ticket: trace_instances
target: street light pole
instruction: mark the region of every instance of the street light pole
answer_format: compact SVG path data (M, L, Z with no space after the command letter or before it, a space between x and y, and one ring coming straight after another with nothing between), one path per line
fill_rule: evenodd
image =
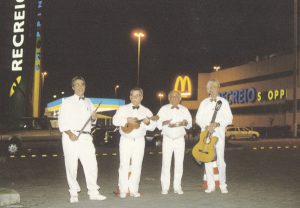
M138 37L138 64L137 79L137 86L139 86L139 75L140 71L139 73L140 68L139 70L140 64L140 43L141 39L139 35Z
M145 36L144 33L140 32L136 32L138 33L134 33L134 37L135 35L138 39L138 57L137 66L138 64L137 69L137 86L139 86L139 82L140 66L140 59L141 43L141 38Z

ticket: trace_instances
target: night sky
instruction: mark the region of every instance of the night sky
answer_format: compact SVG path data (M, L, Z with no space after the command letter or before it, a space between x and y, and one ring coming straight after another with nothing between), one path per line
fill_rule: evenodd
M137 40L132 37L133 29L142 28L146 33L146 38L142 40L140 74L140 85L145 91L144 105L156 108L159 103L156 93L161 90L168 92L173 86L177 74L186 74L193 77L193 86L197 87L197 73L202 72L208 72L212 70L212 66L217 64L226 67L244 64L254 60L257 55L261 56L292 52L293 18L293 0L258 0L254 1L228 0L224 1L216 0L120 0L67 0L57 1L44 1L42 29L42 68L50 74L46 77L43 98L44 104L52 100L52 95L64 90L68 96L72 94L70 83L71 78L76 75L83 75L87 81L87 95L93 97L114 97L114 85L119 84L118 98L128 98L129 89L136 85L137 71Z

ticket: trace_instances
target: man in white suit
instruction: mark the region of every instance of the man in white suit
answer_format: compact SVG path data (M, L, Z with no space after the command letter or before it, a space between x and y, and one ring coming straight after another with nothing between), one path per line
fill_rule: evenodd
M69 187L70 197L70 202L74 203L78 202L78 192L80 191L80 187L77 181L77 177L78 159L79 159L83 167L90 200L104 200L107 198L100 194L98 190L100 188L97 184L98 170L97 162L95 152L95 148L93 143L93 139L90 133L92 121L96 122L96 114L94 111L92 103L89 99L84 97L85 89L85 81L83 77L77 76L72 79L72 88L74 92L74 95L64 99L61 105L58 118L59 128L62 133L62 140L65 163L67 179ZM90 120L79 136L79 132L90 117Z
M185 150L185 141L184 137L186 133L186 129L191 128L192 124L192 118L187 108L179 104L181 100L181 94L176 91L172 91L168 94L169 104L162 106L158 113L159 119L157 123L158 129L162 130L163 139L162 152L162 167L161 176L162 194L167 194L170 186L170 170L173 153L174 153L174 178L173 185L174 193L180 194L180 195L184 193L181 186L181 181L183 173L183 165Z
M224 159L225 139L225 128L232 123L233 118L229 104L227 100L219 96L220 83L216 80L209 80L207 84L207 92L209 95L209 97L203 100L200 105L197 112L196 117L196 122L201 128L201 132L206 130L215 132L212 135L218 137L218 141L216 145L217 165L219 172L220 187L221 193L228 193L226 181L226 164ZM213 169L213 162L208 162L210 163L205 163L205 170L207 179L208 187L204 192L209 193L215 191L215 185ZM222 102L221 108L218 110L216 118L214 123L210 123L215 109L216 104L219 100Z
M143 97L143 90L140 88L133 88L130 92L130 99L131 103L120 107L116 113L113 117L113 124L120 127L120 134L121 134L119 146L120 157L119 176L119 184L120 198L126 198L128 191L129 191L131 196L136 197L140 197L139 189L139 185L142 165L144 155L145 143L145 137L146 131L152 131L156 128L156 123L150 119L153 115L151 111L147 108L141 104ZM128 124L134 128L131 132L125 132L121 129ZM131 174L129 178L128 176L130 164L131 159Z

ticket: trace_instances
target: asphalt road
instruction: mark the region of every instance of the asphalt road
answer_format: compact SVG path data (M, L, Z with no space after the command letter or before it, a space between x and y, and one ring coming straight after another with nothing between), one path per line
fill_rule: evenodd
M79 198L80 202L76 204L70 204L64 166L63 156L59 151L45 154L39 153L29 153L13 157L3 158L0 163L0 187L13 188L21 194L21 204L7 207L58 207L62 208L69 207L147 207L200 207L211 208L220 207L224 208L247 207L251 208L270 207L275 208L300 207L300 147L297 141L290 143L283 142L280 148L276 148L280 145L274 141L261 145L262 141L257 142L249 141L235 141L231 142L242 146L229 145L224 156L227 163L227 175L229 194L221 194L219 190L211 194L206 194L201 187L203 172L203 167L197 165L193 160L189 149L187 149L184 165L184 173L182 182L184 195L180 196L170 192L165 196L160 194L161 149L147 148L145 155L142 172L140 187L142 197L137 199L133 198L119 199L113 193L117 186L119 157L117 148L97 148L99 171L99 184L101 188L101 193L109 198L105 201L98 202L88 200L83 171L79 165L78 179L82 189ZM269 148L272 144L273 148Z

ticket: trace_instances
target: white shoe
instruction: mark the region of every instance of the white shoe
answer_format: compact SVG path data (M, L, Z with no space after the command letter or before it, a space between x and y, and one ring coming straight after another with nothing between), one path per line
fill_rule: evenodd
M101 195L100 193L95 195L90 195L89 198L91 200L100 200L101 201L106 199L107 197L103 195Z
M215 188L207 188L205 191L205 193L211 193L215 191Z
M71 202L69 203L78 203L79 202L78 197L79 196L71 196L69 201Z
M127 194L128 193L121 193L120 192L119 197L123 199L126 198Z
M183 189L177 189L179 190L174 190L175 195L176 194L183 195L185 193L181 190Z
M168 190L162 190L161 193L163 195L167 195L168 194Z
M220 188L222 194L226 194L230 192L228 191L227 187L222 187L224 188Z
M137 198L141 197L141 194L137 192L138 193L130 193L130 196Z

